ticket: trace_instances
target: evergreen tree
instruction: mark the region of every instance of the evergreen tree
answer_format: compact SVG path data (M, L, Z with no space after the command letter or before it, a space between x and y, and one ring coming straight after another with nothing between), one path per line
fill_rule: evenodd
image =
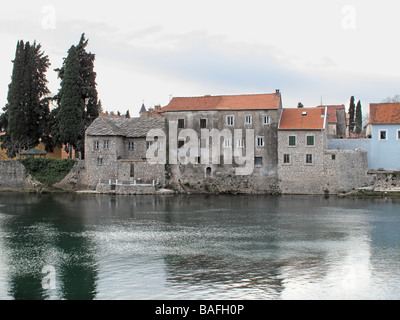
M81 98L81 84L82 80L80 74L80 67L78 54L76 46L72 46L68 52L68 56L65 62L65 68L61 85L61 97L59 109L56 115L59 129L59 137L61 142L65 144L71 159L72 148L77 149L78 142L81 137L82 128L84 127L84 123L82 115L83 111L83 102Z
M125 115L126 118L130 118L130 114L128 109Z
M363 121L362 120L362 109L360 100L359 100L356 107L356 115L355 119L356 131L357 134L361 134L362 132Z
M34 42L31 46L29 42L24 43L21 39L17 44L15 59L13 61L13 66L12 79L10 84L7 98L8 102L3 109L3 113L0 120L2 127L6 130L6 134L1 137L2 148L7 150L7 156L13 157L24 149L32 148L38 145L41 139L45 139L48 135L46 129L49 113L49 104L46 96L49 92L47 85L47 80L45 74L50 65L48 57L41 51L41 45Z
M355 124L355 105L354 96L352 96L350 100L349 113L349 130L350 132L354 132Z
M84 153L84 145L85 131L90 125L99 115L101 105L98 99L98 95L96 87L96 74L94 71L94 67L95 55L85 50L88 44L88 40L85 39L85 34L82 34L79 42L76 46L79 63L79 72L81 80L79 85L82 104L82 114L83 126L82 126L79 138L76 144L76 149L83 157ZM59 79L62 81L64 78L66 70L66 59L65 57L62 67L55 70L58 74ZM62 98L62 90L56 97L59 106ZM55 136L57 136L58 125L52 127ZM59 145L60 141L55 142ZM57 120L55 120L56 124Z

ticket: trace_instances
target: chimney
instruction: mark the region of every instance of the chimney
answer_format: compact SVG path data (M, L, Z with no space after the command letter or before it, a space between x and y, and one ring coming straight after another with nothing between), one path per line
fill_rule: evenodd
M277 95L280 94L280 89L276 89L276 93Z
M304 107L302 103L300 102L299 102L297 107L299 108L303 108Z

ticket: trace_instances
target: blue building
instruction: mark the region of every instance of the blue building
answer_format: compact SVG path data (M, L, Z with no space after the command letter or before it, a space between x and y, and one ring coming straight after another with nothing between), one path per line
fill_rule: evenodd
M382 170L391 170L400 171L400 103L382 103L378 104L370 104L370 123L372 127L372 137L370 143L369 154L368 158L369 162L369 169Z

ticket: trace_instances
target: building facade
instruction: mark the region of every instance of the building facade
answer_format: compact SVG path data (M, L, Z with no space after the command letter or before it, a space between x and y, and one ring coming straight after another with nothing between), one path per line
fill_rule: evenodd
M380 104L370 104L371 143L370 150L370 169L379 170L389 170L400 171L400 103L382 103Z
M282 106L281 95L278 89L275 94L224 96L212 96L181 98L173 98L168 105L161 109L161 113L167 119L169 134L169 140L168 151L171 182L175 187L188 191L199 192L207 192L274 193L278 192L277 179L277 128Z

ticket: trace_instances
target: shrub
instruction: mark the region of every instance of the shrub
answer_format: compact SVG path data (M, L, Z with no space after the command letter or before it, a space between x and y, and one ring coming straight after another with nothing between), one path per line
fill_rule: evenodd
M30 157L19 161L24 165L24 166L28 174L41 183L50 186L56 183L61 181L71 170L75 164L77 160L72 160L66 159L60 160L41 158L34 158Z

